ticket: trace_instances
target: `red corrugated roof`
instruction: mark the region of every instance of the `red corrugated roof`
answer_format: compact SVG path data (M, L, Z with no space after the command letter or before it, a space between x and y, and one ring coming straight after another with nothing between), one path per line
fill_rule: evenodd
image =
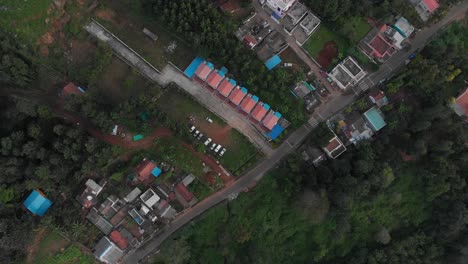
M264 118L267 113L268 110L263 106L264 105L260 103L252 110L251 114L254 119L260 122Z
M277 123L279 119L277 116L276 116L274 111L270 111L267 115L263 120L262 122L265 127L270 130L274 129L273 128Z
M335 136L335 138L326 146L326 148L329 152L333 152L335 149L341 145L339 141L338 141Z
M371 47L372 48L374 52L374 56L379 57L377 58L382 58L385 54L386 53L391 51L392 45L385 40L380 34L378 34L368 43L369 47Z
M119 231L115 230L114 231L113 230L109 236L110 240L114 242L121 250L125 250L128 246L128 242L122 235Z
M258 43L254 37L250 35L246 35L248 36L245 36L243 40L244 44L248 46L249 48L253 49Z
M242 90L237 87L231 93L229 97L230 100L233 104L238 105L239 105L242 100L246 95Z
M181 181L180 183L176 185L175 190L177 193L183 197L185 201L190 202L194 197L194 196L186 187Z
M468 88L467 88L464 93L461 94L456 100L456 104L464 111L464 115L468 115Z
M210 67L209 67L204 63L203 63L199 65L195 73L200 79L205 80L212 70Z
M235 86L229 81L230 80L226 78L219 84L218 89L218 90L223 96L227 97L233 88Z
M251 96L250 94L243 99L240 105L240 106L243 111L247 113L250 113L256 104L258 102L255 102L252 98L252 94Z
M74 83L70 82L64 88L63 86L62 94L65 95L75 94L78 95L82 94L82 93Z
M218 85L219 85L223 78L217 71L212 71L209 75L206 81L212 88L216 89Z
M429 11L430 12L432 13L434 11L439 7L439 3L435 0L423 0L423 2Z
M138 178L140 181L144 181L150 179L151 174L152 170L156 167L156 164L151 161L152 160L147 159L145 160L137 166L136 170L138 174Z

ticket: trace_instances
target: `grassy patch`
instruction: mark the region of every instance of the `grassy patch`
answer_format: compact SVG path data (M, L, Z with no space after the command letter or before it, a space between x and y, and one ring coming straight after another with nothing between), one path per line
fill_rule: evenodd
M356 44L370 31L372 27L371 26L364 18L360 17L352 17L345 23L341 29L342 32L345 32L351 43Z
M192 173L200 178L203 174L204 176L203 169L202 161L186 148L182 144L180 141L174 138L161 138L156 140L156 148L152 150L154 157L159 157L163 160L174 164L180 168L184 171L188 173Z
M312 57L316 58L326 43L330 41L334 41L338 45L339 53L344 55L349 46L349 43L347 39L336 33L336 31L329 28L325 25L323 23L320 27L303 46Z
M151 16L147 16L145 11L141 10L141 6L129 3L123 1L111 1L104 4L106 10L114 10L117 15L111 20L94 17L127 44L134 49L157 68L162 70L166 64L170 61L182 69L186 68L194 57L193 48L186 44L184 40L178 37L178 36L162 27L160 23ZM147 36L141 31L145 27L158 36L158 40L154 41ZM168 52L167 49L173 42L177 45L173 52Z
M95 263L94 258L93 256L83 253L81 249L77 246L75 245L71 245L73 246L68 247L65 251L47 259L47 263L52 264L75 264L73 263L88 264Z
M6 29L10 29L29 41L33 42L46 32L47 25L45 21L48 16L47 10L53 1L47 0L31 0L27 1L11 0L3 0L0 4L0 26Z
M188 96L176 90L172 90L165 93L158 101L162 109L172 118L178 122L187 124L187 130L189 127L189 117L194 118L197 129L205 128L201 131L206 135L213 138L214 135L218 134L216 130L225 130L226 124L219 118ZM256 147L251 142L235 129L230 129L224 136L221 142L216 142L222 144L227 150L223 157L213 154L221 163L227 169L232 172L236 171L248 161L252 163L258 159ZM209 124L204 120L208 117L213 120L213 124ZM202 146L199 150L204 150ZM177 108L177 112L173 110ZM239 174L242 170L238 170Z
M60 252L61 249L66 247L71 243L63 237L56 231L49 228L44 232L46 232L44 236L39 243L37 251L33 257L34 263L40 263L38 264L47 263L51 263L46 261L51 257Z

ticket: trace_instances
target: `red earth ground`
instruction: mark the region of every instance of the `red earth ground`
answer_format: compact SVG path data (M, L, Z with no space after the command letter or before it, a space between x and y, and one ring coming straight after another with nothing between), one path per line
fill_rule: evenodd
M323 48L322 49L319 53L316 59L319 64L324 68L327 68L337 56L338 54L338 49L337 45L334 41L330 41L326 43L325 43Z
M215 123L210 123L204 120L203 121L197 122L195 125L200 131L209 137L212 138L213 142L220 144L224 146L228 146L232 143L231 141L230 132L232 128L228 125L222 125Z

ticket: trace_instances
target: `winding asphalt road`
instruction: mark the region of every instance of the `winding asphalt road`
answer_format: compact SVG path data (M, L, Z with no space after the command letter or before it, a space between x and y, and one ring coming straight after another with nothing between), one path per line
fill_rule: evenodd
M250 169L243 175L220 191L203 200L192 208L186 211L181 214L167 226L152 235L154 236L140 246L127 254L121 262L132 264L138 263L156 252L161 243L180 228L211 208L232 196L241 192L254 185L270 170L276 167L279 162L300 145L314 127L320 122L329 118L354 101L360 93L375 85L381 80L391 77L396 70L403 66L408 55L417 50L421 49L431 38L435 34L446 25L452 21L463 16L466 12L468 4L467 0L452 8L451 8L444 19L428 28L421 30L412 41L413 45L412 49L408 52L401 52L396 55L386 63L382 65L380 70L375 73L368 76L365 80L358 85L359 89L353 94L345 93L335 97L323 104L306 123L289 136L282 145L274 150L263 160ZM182 72L179 77L184 78Z

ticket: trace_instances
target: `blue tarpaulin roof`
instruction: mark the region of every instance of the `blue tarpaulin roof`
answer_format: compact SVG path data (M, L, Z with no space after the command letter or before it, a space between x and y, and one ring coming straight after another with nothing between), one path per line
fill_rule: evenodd
M227 74L228 73L228 69L224 66L220 69L220 72L223 72L223 74Z
M236 85L236 81L234 79L230 79L229 82L233 85L235 86Z
M276 124L273 128L267 135L271 140L275 140L284 130L285 129L278 124Z
M133 136L133 140L136 141L143 139L145 137L141 134L136 134L138 135Z
M160 168L156 167L151 171L153 172L151 172L154 177L158 177L162 172L162 170Z
M195 58L186 69L184 72L184 73L187 77L192 78L200 64L204 61L204 59L200 57L195 57Z
M23 203L26 208L31 212L36 215L41 216L43 216L52 204L52 202L41 194L41 193L36 190L34 190Z
M272 70L274 68L279 64L281 63L281 58L277 55L275 55L269 59L265 62L265 64L268 69L268 70Z

